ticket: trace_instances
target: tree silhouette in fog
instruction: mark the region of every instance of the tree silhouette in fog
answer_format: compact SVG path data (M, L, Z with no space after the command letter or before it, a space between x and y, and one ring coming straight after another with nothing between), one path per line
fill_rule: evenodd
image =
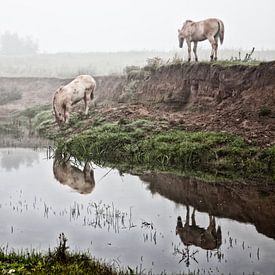
M12 33L8 31L5 32L5 33L1 35L0 41L1 49L1 54L6 55L15 55L32 54L36 54L38 51L38 42L33 40L30 36L22 37L21 37L16 33Z

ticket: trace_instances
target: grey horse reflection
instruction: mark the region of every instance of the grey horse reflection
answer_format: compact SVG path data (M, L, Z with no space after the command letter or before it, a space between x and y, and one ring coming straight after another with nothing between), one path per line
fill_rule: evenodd
M94 173L93 169L89 163L85 163L83 170L71 164L71 163L72 162L63 160L56 159L54 160L53 169L54 177L62 184L66 185L75 190L81 194L87 194L92 192L95 186Z
M210 250L217 249L221 246L221 240L222 238L221 233L221 227L219 226L216 228L215 218L209 214L209 224L207 228L203 228L196 225L195 216L195 207L193 210L191 218L191 226L189 223L190 217L190 213L189 206L187 206L186 216L186 220L184 226L180 215L177 220L176 232L179 236L182 242L186 245L194 245L202 248L206 250Z

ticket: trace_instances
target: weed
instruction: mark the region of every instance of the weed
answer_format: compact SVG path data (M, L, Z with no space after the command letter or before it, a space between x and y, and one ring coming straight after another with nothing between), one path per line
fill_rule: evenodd
M258 112L259 116L269 116L270 115L272 111L271 110L268 106L261 106Z

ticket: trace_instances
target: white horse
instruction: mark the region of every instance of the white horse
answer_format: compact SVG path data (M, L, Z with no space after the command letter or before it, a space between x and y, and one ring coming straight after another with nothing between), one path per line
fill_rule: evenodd
M68 121L70 112L71 112L72 106L82 100L84 100L85 104L85 113L87 116L89 107L89 103L93 98L93 94L96 87L96 83L93 77L89 75L80 75L68 84L57 89L54 95L53 100L53 109L56 120L58 124Z
M199 41L203 41L208 39L211 44L212 48L210 57L211 61L217 60L218 38L220 39L220 43L223 44L224 34L224 23L219 19L211 18L202 21L196 22L190 21L192 20L187 20L183 25L182 29L179 29L178 31L179 47L182 48L183 46L184 39L186 40L188 47L188 62L192 61L191 60L191 42L195 42L194 43L193 51L195 56L195 61L198 61L197 52L196 54L197 49L197 45Z

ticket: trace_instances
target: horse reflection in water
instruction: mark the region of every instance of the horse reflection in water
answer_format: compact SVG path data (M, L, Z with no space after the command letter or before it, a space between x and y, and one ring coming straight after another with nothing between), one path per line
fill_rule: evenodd
M176 232L179 236L184 245L194 245L202 248L206 250L210 250L217 249L221 246L221 238L222 240L221 232L221 228L219 225L216 230L215 218L209 215L209 224L207 228L203 228L196 225L195 216L195 208L193 208L191 219L191 225L189 225L190 213L189 206L187 206L186 219L184 227L180 215L177 220Z
M83 170L71 164L71 162L69 161L55 159L54 161L53 168L53 172L55 177L60 183L68 186L75 190L81 194L88 194L92 192L95 186L94 173L93 169L89 163L85 163Z

